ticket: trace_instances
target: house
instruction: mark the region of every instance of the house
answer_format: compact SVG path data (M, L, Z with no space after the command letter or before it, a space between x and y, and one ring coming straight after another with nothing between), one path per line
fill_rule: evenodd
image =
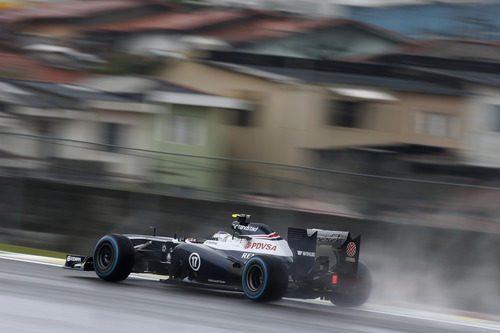
M251 112L253 106L242 99L223 97L163 81L138 77L99 76L82 81L82 85L96 87L109 93L128 95L138 94L142 96L144 102L154 104L158 109L156 116L152 118L146 131L149 135L151 140L149 149L159 152L150 155L155 161L155 180L159 182L186 188L209 189L221 188L227 184L226 163L211 158L228 156L228 151L232 145L232 141L223 125L231 121L241 113Z
M418 71L403 71L396 66L356 63L337 61L321 61L308 59L214 51L202 58L178 60L168 63L158 75L163 78L192 88L223 96L245 99L254 103L255 109L250 113L245 113L233 123L228 125L232 144L230 156L235 158L305 166L332 168L332 164L323 160L324 152L364 147L372 149L397 145L432 147L452 152L460 148L463 140L465 107L467 99L458 81L451 82L438 76L426 76ZM254 177L250 185L260 189L273 188L265 179L285 175L277 169L261 168L256 173L270 171L265 177ZM350 170L351 165L336 164L334 168ZM375 170L384 167L372 165Z
M395 67L371 64L312 60L283 57L276 57L230 52L213 52L202 60L181 60L165 65L162 77L198 89L225 96L244 96L256 102L258 111L251 114L252 119L246 121L246 125L236 129L241 137L240 147L245 146L245 142L253 142L234 156L276 161L286 163L301 164L309 159L305 157L299 158L304 150L392 143L396 142L453 148L458 148L461 136L464 93L457 85L453 86L448 82L432 82L432 78L423 78L419 73L405 74ZM449 124L445 132L429 127L428 117L432 117L434 113L444 116ZM254 140L260 140L261 146L257 147ZM268 145L277 145L274 150Z
M499 96L500 90L500 64L493 59L489 60L479 60L484 57L479 53L475 59L447 58L408 54L391 54L375 58L380 62L389 62L393 64L410 65L430 73L436 73L440 75L447 76L449 81L462 81L469 94L465 111L464 134L461 144L461 155L465 162L472 165L496 168L500 167L500 130L498 126L499 116L498 111L500 104Z
M128 53L148 55L180 51L191 48L233 49L252 53L326 59L367 56L386 52L413 43L410 39L379 28L348 19L333 19L311 18L268 11L248 10L237 10L205 9L188 11L177 10L126 21L89 27L87 37L92 40L99 40L112 46L113 49ZM192 43L193 39L185 36L197 37L197 43Z
M20 157L40 161L50 175L64 179L78 179L90 182L100 182L114 180L148 183L155 182L180 187L202 189L223 186L225 180L223 175L224 165L206 159L205 156L222 155L229 141L217 125L236 110L245 110L251 108L248 104L239 100L210 95L161 81L120 77L101 77L78 85L12 80L4 81L6 113L14 122L9 131L10 135L3 135L16 140L2 146L2 150ZM220 171L220 178L197 166L199 165L212 166ZM37 98L24 102L21 97L23 93ZM42 105L33 105L38 99L47 103ZM104 89L97 89L100 84ZM21 147L19 141L25 142Z

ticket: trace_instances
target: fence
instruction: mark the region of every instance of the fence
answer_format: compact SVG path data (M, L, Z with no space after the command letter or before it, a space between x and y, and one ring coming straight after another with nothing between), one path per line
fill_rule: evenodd
M20 177L101 188L120 189L188 198L250 203L272 207L360 218L378 219L392 222L460 228L500 233L499 213L496 204L500 196L500 187L496 186L500 178L495 171L490 170L487 177L464 177L463 173L457 176L434 173L418 174L410 172L396 173L389 169L383 173L356 172L338 168L333 169L221 157L193 155L103 144L90 142L4 132L0 134L0 146L3 151L0 156L0 173L6 177ZM369 166L357 169L370 170Z

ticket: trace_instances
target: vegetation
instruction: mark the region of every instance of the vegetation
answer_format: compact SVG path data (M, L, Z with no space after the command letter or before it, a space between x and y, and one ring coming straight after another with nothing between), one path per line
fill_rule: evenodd
M0 251L19 253L43 256L58 258L65 258L66 254L59 252L40 249L31 248L27 247L14 245L4 244L0 244Z

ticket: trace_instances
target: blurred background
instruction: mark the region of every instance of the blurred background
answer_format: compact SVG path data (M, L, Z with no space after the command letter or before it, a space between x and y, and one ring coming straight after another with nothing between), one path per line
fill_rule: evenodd
M107 233L150 233L149 226L156 226L160 234L207 237L218 229L228 229L233 212L248 213L285 235L288 225L350 231L363 236L361 257L372 269L376 285L372 301L500 314L500 209L500 22L500 3L495 1L443 1L201 0L13 1L0 1L0 243L87 254L100 236Z

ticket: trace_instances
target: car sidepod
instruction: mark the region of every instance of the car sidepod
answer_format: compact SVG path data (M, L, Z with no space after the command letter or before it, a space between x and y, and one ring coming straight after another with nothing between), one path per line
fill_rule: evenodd
M170 271L173 278L178 279L187 279L195 282L229 286L240 287L240 279L243 264L222 251L211 248L203 244L183 243L177 246L173 251L171 257L171 262Z

